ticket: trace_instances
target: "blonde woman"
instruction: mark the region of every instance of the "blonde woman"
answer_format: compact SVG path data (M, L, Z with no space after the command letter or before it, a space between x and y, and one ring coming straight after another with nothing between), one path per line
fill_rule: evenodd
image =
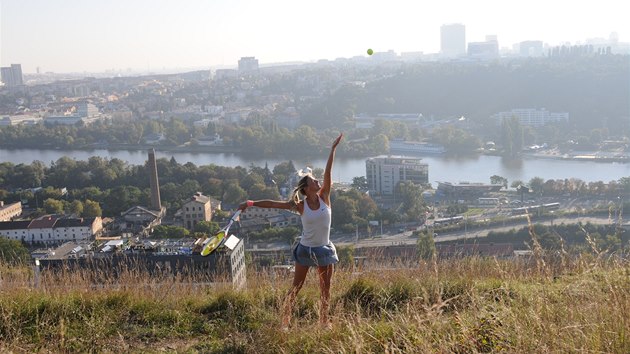
M328 317L330 298L330 288L334 267L338 260L336 249L330 239L331 217L331 206L330 195L332 184L332 169L336 149L344 134L340 134L333 143L325 169L323 183L310 174L303 175L288 201L276 201L268 200L248 201L240 204L239 209L243 210L251 206L292 210L296 211L300 214L303 227L302 235L299 243L293 250L293 258L295 262L295 270L293 284L285 300L283 308L282 329L288 328L296 296L302 287L310 267L316 267L319 276L321 304L320 311L320 324L326 326L330 325Z

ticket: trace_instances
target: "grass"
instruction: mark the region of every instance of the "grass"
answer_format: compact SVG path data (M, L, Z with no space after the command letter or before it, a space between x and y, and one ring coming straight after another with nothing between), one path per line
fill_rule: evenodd
M43 274L38 287L33 287L33 276L28 268L0 264L0 352L160 352L263 353L448 352L465 353L488 352L591 352L630 353L630 266L617 258L606 258L600 255L567 257L545 256L535 260L504 260L472 258L421 263L413 267L383 269L376 265L368 265L359 273L341 269L335 273L331 305L332 329L321 328L317 323L319 291L314 272L310 274L295 306L294 321L288 333L279 329L280 307L291 280L260 272L248 271L248 286L242 290L195 285L187 279L155 278L134 271L95 288L87 274L69 273L54 277Z

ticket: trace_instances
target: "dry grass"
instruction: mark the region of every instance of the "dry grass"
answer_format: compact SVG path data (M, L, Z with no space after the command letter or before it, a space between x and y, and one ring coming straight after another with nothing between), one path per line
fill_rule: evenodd
M182 352L354 353L373 352L401 353L420 352L591 352L630 353L630 321L630 266L618 259L595 256L540 255L530 260L504 260L473 258L434 261L404 268L369 266L359 274L348 270L338 270L333 278L332 329L321 329L317 323L319 293L315 274L310 275L295 307L295 321L287 333L279 329L279 308L291 280L286 276L248 272L248 286L240 291L203 284L203 280L152 276L130 269L114 280L98 273L99 286L94 285L95 275L88 272L68 272L55 276L43 274L36 287L30 268L0 265L0 351L29 352L150 352L159 351Z

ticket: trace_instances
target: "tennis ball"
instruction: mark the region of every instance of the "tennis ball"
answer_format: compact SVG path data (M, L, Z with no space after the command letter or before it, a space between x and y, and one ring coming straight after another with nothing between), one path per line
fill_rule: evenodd
M367 50L367 54L370 55L374 54L373 53L373 51L371 48Z

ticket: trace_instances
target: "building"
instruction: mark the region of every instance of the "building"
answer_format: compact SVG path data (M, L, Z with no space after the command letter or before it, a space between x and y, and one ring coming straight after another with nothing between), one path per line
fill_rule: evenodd
M94 105L90 103L86 102L79 102L75 107L75 112L71 114L59 115L52 115L44 117L44 122L48 124L61 125L74 125L80 122L87 125L95 122L99 120L108 117L101 114L98 108Z
M142 138L147 145L155 145L160 143L161 142L166 140L165 134L161 133L151 133L146 135Z
M22 214L22 207L21 202L17 202L5 205L4 201L0 201L0 222L3 221L9 221L13 218Z
M11 64L11 67L4 67L0 68L0 75L1 79L5 86L10 87L20 86L23 85L23 78L22 73L21 64Z
M101 233L103 227L101 217L81 218L70 218L53 215L46 215L33 220L25 220L0 222L0 235L9 239L21 241L27 243L42 243L50 245L58 244L64 242L71 241L90 240Z
M405 124L416 125L420 124L421 120L423 116L421 113L403 113L399 114L393 113L380 113L375 115L366 113L362 113L354 116L355 124L355 128L369 129L373 128L376 121L379 120L404 123Z
M194 230L197 223L204 221L209 222L212 218L212 211L210 198L198 192L182 205L181 212L184 227L189 230Z
M122 212L120 217L116 219L116 225L119 231L124 234L141 235L139 236L148 237L156 226L160 225L163 214L158 211L150 210L140 206L135 206L123 212Z
M28 115L14 115L12 116L6 116L0 117L0 126L5 126L26 125L34 125L42 121L42 118L38 116Z
M491 118L496 120L498 125L502 125L504 120L514 117L518 118L520 124L524 126L541 127L549 124L562 123L568 123L569 119L569 112L550 112L543 108L538 110L539 109L528 108L530 109L513 109L510 111L500 112L492 116Z
M418 184L428 184L428 164L422 163L420 158L404 156L379 156L366 160L366 176L370 193L378 195L393 195L397 184L404 181L409 181Z
M441 26L441 56L444 58L457 58L466 54L466 45L465 26L462 24L446 24Z
M98 108L93 104L86 102L80 102L76 107L76 115L80 117L87 118L96 117L101 115L101 114Z
M83 270L93 270L95 282L102 281L102 276L117 277L133 270L135 276L139 273L143 273L153 276L166 276L170 278L174 275L181 277L190 277L198 282L220 285L229 284L236 288L242 288L246 283L245 249L243 240L230 236L223 246L208 256L204 257L200 255L200 240L189 239L179 240L163 240L152 242L133 243L120 240L111 241L100 247L96 248L89 244L72 242L67 243L54 250L38 255L38 259L42 272L47 272Z
M257 73L259 69L259 65L258 60L253 57L242 57L238 62L238 72L242 74L242 73L246 73L250 74L253 73Z
M390 141L390 154L412 154L410 155L419 154L442 154L446 152L445 146L423 142L406 141L399 139L394 139Z
M488 36L484 42L474 42L468 43L468 57L476 59L487 60L491 59L495 59L499 57L499 48L498 41L495 36Z
M148 158L146 166L150 181L150 206L146 207L139 206L135 206L121 213L121 217L117 218L115 224L119 231L124 234L129 234L147 237L153 232L154 227L160 225L163 217L166 213L166 208L162 206L159 188L159 184L157 166L154 149L148 150Z
M544 52L543 51L543 41L523 41L519 43L519 55L523 57L538 57L543 56Z
M488 184L464 182L457 183L443 182L438 182L438 187L436 191L436 199L442 201L462 202L475 203L481 198L492 192L497 192L503 188L503 184Z

